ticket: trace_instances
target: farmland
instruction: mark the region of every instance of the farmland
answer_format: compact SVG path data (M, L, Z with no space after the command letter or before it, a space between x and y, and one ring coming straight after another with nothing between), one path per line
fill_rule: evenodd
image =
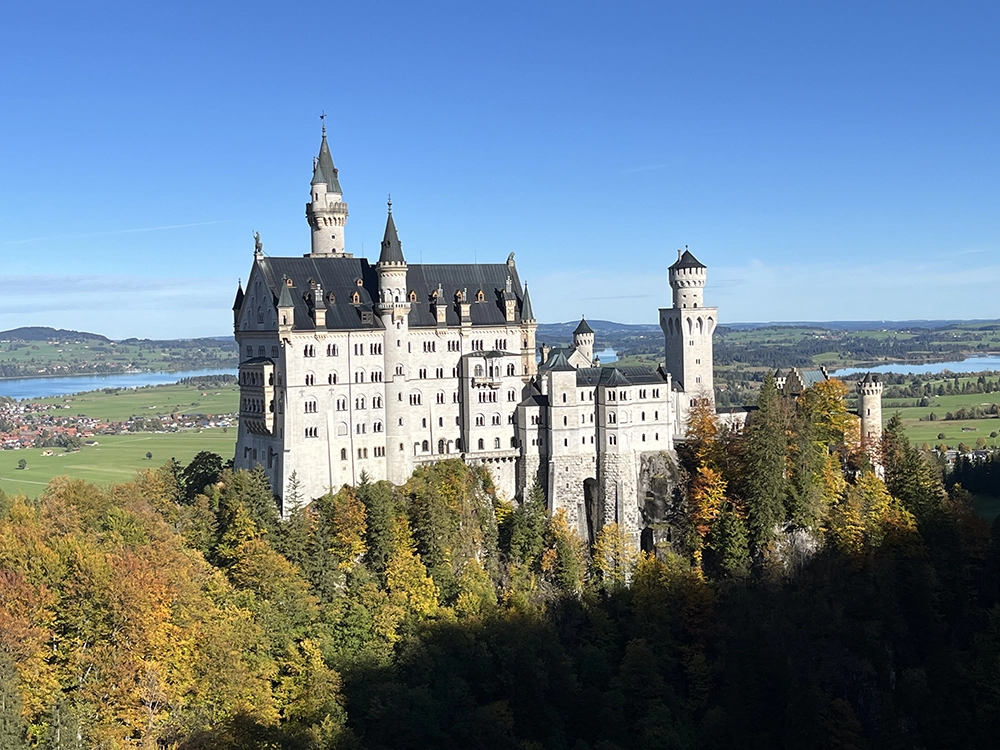
M101 435L94 438L96 445L84 445L80 450L72 452L56 449L47 457L44 450L35 448L12 451L0 451L0 489L9 494L21 492L30 497L38 496L52 478L58 476L70 476L103 485L130 481L137 471L159 467L172 458L186 465L199 451L209 451L217 453L225 458L231 458L234 452L235 430L209 429L198 431L193 430L174 433L138 433L123 435ZM20 460L26 461L27 469L17 469ZM147 453L152 453L153 459L147 459Z

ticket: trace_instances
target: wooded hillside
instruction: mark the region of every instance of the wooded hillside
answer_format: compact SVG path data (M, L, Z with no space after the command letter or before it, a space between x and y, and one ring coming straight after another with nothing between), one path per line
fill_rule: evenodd
M779 399L769 378L762 389L759 417L745 435L721 430L708 409L696 410L687 445L680 453L685 521L656 555L633 555L616 526L606 527L588 550L559 515L548 516L538 492L519 505L497 497L486 471L452 460L419 469L402 488L368 480L317 499L281 521L262 472L232 472L213 454L200 454L187 468L171 463L108 491L74 480L54 480L40 499L0 498L0 748L553 748L609 750L632 748L802 748L993 747L1000 728L1000 534L971 513L960 485L947 494L938 471L889 423L883 448L884 483L860 450L837 383L809 390L796 403Z

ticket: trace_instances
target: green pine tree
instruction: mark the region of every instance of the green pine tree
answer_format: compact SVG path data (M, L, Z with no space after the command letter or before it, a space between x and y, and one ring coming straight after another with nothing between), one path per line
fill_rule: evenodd
M747 443L745 485L749 529L752 555L758 555L763 547L773 538L775 527L785 521L786 472L786 408L777 390L773 376L769 375L765 378L757 404L758 410L752 416L750 424L747 429Z

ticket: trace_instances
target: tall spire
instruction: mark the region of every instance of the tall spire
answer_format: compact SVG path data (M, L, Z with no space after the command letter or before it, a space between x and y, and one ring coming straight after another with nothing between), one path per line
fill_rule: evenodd
M528 290L527 282L525 282L521 308L521 317L522 321L535 320Z
M320 150L314 164L314 174L311 184L325 183L329 192L343 194L338 177L338 171L334 164L327 139L324 112L323 119L322 134Z
M392 213L392 202L390 197L388 204L387 222L384 237L381 246L381 251L378 263L405 263L405 259L403 255Z

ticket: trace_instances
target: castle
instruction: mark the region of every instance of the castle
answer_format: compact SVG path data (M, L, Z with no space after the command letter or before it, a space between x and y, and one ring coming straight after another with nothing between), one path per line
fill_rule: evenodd
M527 287L519 277L513 253L501 264L410 264L405 258L390 203L379 258L374 265L347 252L345 239L348 211L324 129L305 211L312 235L310 252L302 257L266 257L258 236L247 287L239 286L233 308L235 336L239 346L240 421L235 460L236 468L262 467L287 513L293 473L300 498L307 499L367 477L403 484L417 466L450 457L489 467L501 495L523 498L538 482L550 511L562 510L584 539L612 521L621 525L634 545L648 524L648 474L684 434L688 411L698 397L714 401L712 338L718 319L717 308L704 306L706 267L685 249L668 271L673 304L658 311L665 342L665 359L657 366L603 366L594 358L594 332L583 319L574 333L572 347L536 351L536 322Z

